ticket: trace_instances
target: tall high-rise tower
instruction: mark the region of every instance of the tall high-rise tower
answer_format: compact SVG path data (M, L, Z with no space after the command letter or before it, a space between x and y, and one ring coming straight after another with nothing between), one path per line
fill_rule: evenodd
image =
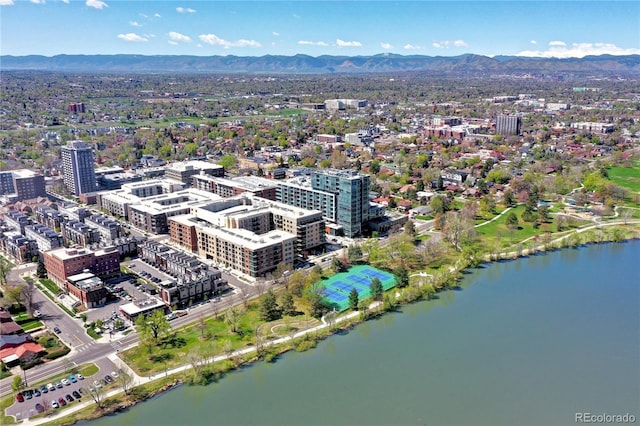
M521 127L521 119L519 116L509 115L498 115L496 122L496 133L504 135L520 135Z
M63 172L65 185L73 194L78 195L96 191L96 182L93 150L88 144L79 140L74 141L69 141L66 146L62 147Z

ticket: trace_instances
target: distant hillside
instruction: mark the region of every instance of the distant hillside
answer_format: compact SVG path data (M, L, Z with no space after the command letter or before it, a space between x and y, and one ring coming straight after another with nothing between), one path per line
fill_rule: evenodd
M51 57L41 56L0 56L0 70L25 70L79 72L113 72L144 73L149 72L212 73L272 73L295 74L364 73L410 71L425 71L460 74L497 73L556 73L561 72L584 73L607 73L640 74L640 55L616 56L606 55L567 59L502 56L492 58L484 56L468 54L453 57L407 56L392 54L382 54L371 56L323 56L315 57L300 54L293 56L277 56L269 55L258 57L220 56L170 56L120 55L59 55Z

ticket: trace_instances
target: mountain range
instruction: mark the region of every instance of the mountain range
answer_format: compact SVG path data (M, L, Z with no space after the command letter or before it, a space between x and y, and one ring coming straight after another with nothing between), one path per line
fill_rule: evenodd
M640 55L615 56L611 55L590 56L563 59L502 56L490 57L471 54L450 57L413 55L381 54L370 56L320 56L316 57L300 54L289 56L267 55L258 57L231 56L142 55L122 54L118 55L58 55L49 57L37 55L21 56L0 55L0 71L19 70L68 72L185 73L270 73L274 74L385 73L408 71L420 71L457 74L502 73L508 74L529 73L543 74L564 73L587 73L640 74Z

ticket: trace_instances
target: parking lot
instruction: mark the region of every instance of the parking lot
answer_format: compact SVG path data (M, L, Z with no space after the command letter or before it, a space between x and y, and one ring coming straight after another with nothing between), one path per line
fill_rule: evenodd
M172 279L172 277L158 270L138 259L135 259L123 265L131 271L128 277L124 278L121 282L106 284L117 296L116 300L101 307L92 309L86 312L88 321L103 320L110 319L114 312L118 314L120 305L129 303L134 300L138 300L148 298L150 293L146 292L142 285L139 286L135 285L142 282L151 288L157 287L158 282ZM155 282L151 280L154 278Z
M16 396L14 399L14 403L6 409L6 414L15 416L17 421L23 419L47 412L57 411L66 406L85 401L92 400L85 388L90 386L94 386L94 380L101 386L117 386L117 379L110 374L115 371L118 376L118 369L109 359L105 358L95 363L99 368L99 372L89 377L81 378L76 375L69 375L63 379L45 381L28 387L28 391L23 391L23 401L19 402ZM111 383L105 384L107 375L111 376ZM64 407L59 400L61 397L65 403ZM60 408L54 408L54 400ZM43 385L47 392L42 391ZM83 391L79 390L84 387ZM73 376L72 380L69 376Z

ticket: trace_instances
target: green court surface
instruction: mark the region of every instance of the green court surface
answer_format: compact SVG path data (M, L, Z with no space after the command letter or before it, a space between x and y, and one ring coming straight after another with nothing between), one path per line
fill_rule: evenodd
M339 311L343 311L349 308L348 296L351 290L355 288L359 295L359 299L362 300L370 296L369 285L374 278L378 278L382 284L384 290L394 287L396 284L395 276L391 273L374 268L368 265L358 265L349 269L349 271L337 274L328 279L321 281L324 288L324 297L331 307Z

